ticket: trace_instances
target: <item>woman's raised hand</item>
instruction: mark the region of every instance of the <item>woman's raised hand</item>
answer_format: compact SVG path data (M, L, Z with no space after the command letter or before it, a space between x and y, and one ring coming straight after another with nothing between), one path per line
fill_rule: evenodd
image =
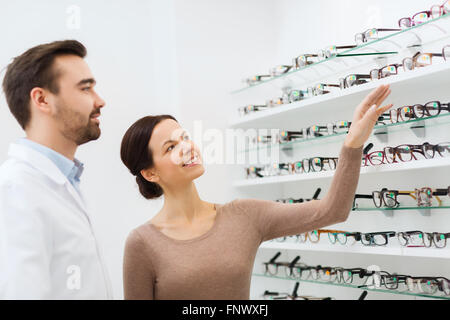
M381 85L370 93L358 106L355 111L350 129L344 143L345 146L353 148L357 148L362 147L369 137L379 117L394 105L391 104L380 107L384 100L388 97L391 92L389 85Z

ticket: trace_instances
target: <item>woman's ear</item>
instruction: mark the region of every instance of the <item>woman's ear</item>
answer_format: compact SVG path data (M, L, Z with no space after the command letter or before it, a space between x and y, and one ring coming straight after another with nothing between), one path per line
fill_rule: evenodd
M143 177L148 181L150 182L157 183L159 182L159 177L156 173L151 170L153 169L142 169L140 172Z

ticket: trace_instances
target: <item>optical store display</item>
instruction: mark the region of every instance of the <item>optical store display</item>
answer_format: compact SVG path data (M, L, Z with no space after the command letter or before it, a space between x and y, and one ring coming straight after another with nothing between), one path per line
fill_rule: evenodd
M445 62L450 61L450 45L447 45L442 48L442 53L424 53L418 52L412 57L407 57L403 59L401 64L390 64L379 69L373 69L367 74L350 74L343 78L338 78L339 84L324 84L320 83L313 87L308 87L307 90L292 90L285 94L280 98L276 99L277 103L273 103L269 101L264 105L249 105L238 109L239 114L242 116L255 112L282 105L292 104L292 103L306 99L330 93L331 91L324 89L327 88L339 88L342 90L350 88L354 86L360 85L399 74L399 70L403 70L405 72L432 65L433 61L433 57L441 57Z
M349 220L351 227L343 225L327 227L291 236L281 237L264 242L260 249L261 254L273 249L291 252L296 259L285 261L276 256L263 264L264 272L253 271L254 281L264 281L268 278L372 291L385 294L384 298L393 297L387 294L450 300L450 274L443 269L441 263L433 264L431 259L445 259L449 257L450 226L447 219L450 208L448 172L450 165L450 97L448 93L450 52L450 0L426 10L398 19L398 27L381 26L354 33L355 44L335 45L295 56L290 64L283 64L249 82L249 86L231 93L237 97L240 117L234 119L232 127L262 130L252 137L241 152L269 156L258 151L265 148L280 153L279 163L247 163L239 179L234 185L247 191L254 191L266 199L293 205L319 199L319 195L294 195L296 186L308 190L310 181L316 189L318 182L328 185L339 162L336 153L352 124L351 119L346 116L360 102L359 98L376 86L378 81L391 85L393 107L378 118L369 144L364 149L361 164L362 169ZM327 265L333 265L334 255L352 255L352 261L362 260L358 268L320 266L302 263L299 254L304 251L317 254L328 260ZM381 263L392 260L396 267L388 266L382 270L396 269L406 273L397 275L386 271L373 271L364 268L366 257L386 256ZM313 298L307 294L287 291L280 287L275 290L266 290L262 296L266 299L294 300ZM407 272L411 256L418 261L413 270L424 260L425 272ZM338 298L351 297L343 290L332 293ZM331 298L326 291L319 291L317 297ZM363 223L365 215L370 216L370 226ZM277 196L273 196L272 189L275 185Z
M447 244L447 239L450 238L450 233L432 232L425 232L416 230L412 231L404 231L400 232L390 231L371 232L367 233L357 232L352 232L337 230L320 229L318 230L314 230L307 233L292 236L276 238L272 241L280 243L289 241L295 243L308 243L316 244L320 242L321 238L321 234L326 234L330 244L353 245L359 243L365 246L385 246L390 244L390 239L394 238L398 240L398 244L404 247L443 248L446 248Z
M368 166L370 165L375 166L383 164L389 164L401 162L409 162L415 160L428 159L432 159L436 157L448 157L450 154L450 142L444 142L436 144L431 144L427 142L420 145L404 144L394 147L387 146L382 150L375 151L368 153L373 146L373 144L368 148L366 148L362 163L363 166Z
M357 288L384 288L390 290L406 291L420 293L430 295L437 295L450 296L450 280L444 277L401 275L384 271L374 271L365 269L360 267L354 268L350 268L323 266L319 265L313 266L298 262L300 259L300 255L291 261L280 262L276 261L281 254L279 251L270 261L263 263L263 271L266 276L284 276L287 278L298 280L312 280L318 283L323 282L330 282L340 284L356 284Z
M436 144L431 144L427 142L420 145L404 144L394 147L387 146L382 150L375 151L368 153L373 148L373 144L369 144L365 149L362 161L362 166L376 166L384 164L391 164L401 162L409 162L415 160L432 159L436 157L450 157L450 142L444 142ZM293 174L306 174L308 173L335 170L338 163L338 157L313 157L290 163L282 163L268 164L262 167L252 166L245 168L247 179L262 178L273 176L279 176Z
M410 17L401 18L398 23L399 27L404 28L409 28L418 25L427 21L430 19L434 19L446 14L450 13L450 1L446 0L442 5L434 5L428 10L417 13Z
M395 32L411 28L450 13L450 0L446 0L443 4L433 6L428 10L422 11L413 15L410 17L404 17L398 20L398 25L401 29L393 28L372 28L361 33L357 33L354 37L356 45L347 45L341 46L331 45L317 51L317 53L313 53L301 54L293 59L292 65L283 65L279 67L272 68L271 70L280 70L280 72L269 72L269 75L258 75L245 79L244 82L249 86L255 85L262 81L293 71L301 69L310 65L339 55L338 50L347 49L353 49L366 44L372 40L376 40L380 38L379 35L380 32Z
M418 207L430 207L434 205L442 206L443 202L439 196L450 196L450 187L442 189L433 189L429 187L424 187L419 189L415 189L411 191L401 191L384 188L380 191L373 191L372 194L355 194L353 209L358 208L357 199L371 199L373 204L377 208L385 207L388 208L398 208L400 205L399 196L406 196L413 200Z

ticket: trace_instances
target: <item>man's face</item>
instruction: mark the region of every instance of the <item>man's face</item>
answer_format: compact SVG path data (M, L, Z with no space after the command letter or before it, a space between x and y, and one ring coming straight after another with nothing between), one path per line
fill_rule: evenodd
M99 123L100 109L106 104L95 91L94 87L96 83L87 64L82 58L75 55L64 55L56 58L53 66L55 71L59 73L59 77L57 81L59 89L58 93L53 96L54 100L54 108L53 117L61 134L67 139L76 143L76 145L80 145L90 141L98 139L101 133Z

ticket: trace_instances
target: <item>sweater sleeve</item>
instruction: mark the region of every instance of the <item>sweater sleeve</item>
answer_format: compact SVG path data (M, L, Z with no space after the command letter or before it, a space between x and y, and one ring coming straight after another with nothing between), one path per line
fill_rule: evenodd
M347 219L350 212L358 182L361 165L362 153L362 148L351 148L343 146L340 152L338 163L329 191L323 199L308 202L292 204L286 204L273 201L250 199L244 199L234 200L239 209L249 216L250 221L260 234L261 238L261 242L280 237L298 234L314 230L337 223L343 222Z
M152 265L146 253L145 242L137 230L133 230L129 235L126 242L125 248L123 268L124 296L125 300L154 300L154 285L155 277Z

